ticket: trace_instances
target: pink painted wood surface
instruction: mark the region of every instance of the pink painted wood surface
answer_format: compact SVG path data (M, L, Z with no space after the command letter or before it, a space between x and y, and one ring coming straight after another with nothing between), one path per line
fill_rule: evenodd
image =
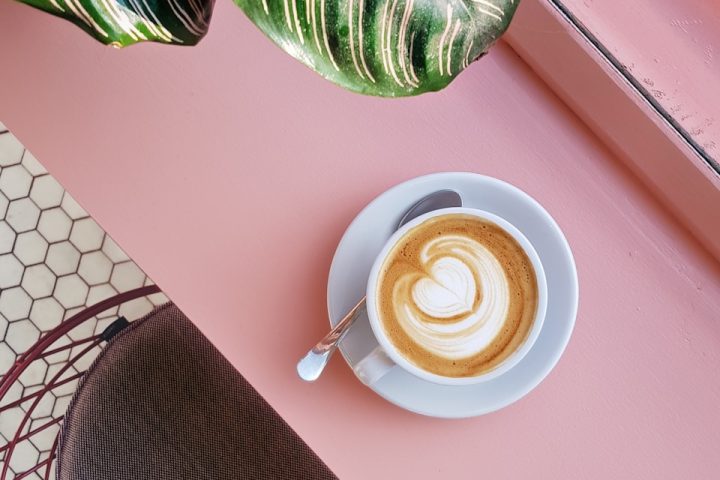
M628 69L666 110L673 115L698 144L704 148L716 160L720 159L720 97L717 93L720 82L720 6L716 1L700 0L606 0L602 1L584 0L561 0L572 12Z
M75 28L10 1L0 3L0 58L3 64L0 116L130 254L145 269L342 479L391 478L711 478L720 468L720 416L716 415L720 397L720 268L639 183L504 43L443 93L395 102L350 95L317 77L266 41L230 2L219 2L209 37L195 50L148 45L118 52L94 44ZM493 175L518 185L542 202L564 228L578 262L582 301L575 333L557 369L530 396L496 414L460 422L418 417L392 406L361 386L338 358L317 384L304 384L295 377L294 362L326 330L325 281L333 251L346 225L364 204L386 188L411 176L442 170L468 170Z
M513 48L551 88L591 129L624 162L633 170L662 202L703 244L716 258L720 260L720 216L717 211L720 200L720 176L707 163L647 101L607 60L548 0L524 0L505 39ZM696 95L713 96L714 89L705 89Z

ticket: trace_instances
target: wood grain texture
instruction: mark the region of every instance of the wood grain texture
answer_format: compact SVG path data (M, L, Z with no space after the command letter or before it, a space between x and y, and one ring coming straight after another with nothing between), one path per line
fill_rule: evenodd
M11 2L0 3L0 58L3 62L0 116L261 393L341 478L478 478L590 478L712 478L720 468L720 418L716 413L720 398L720 268L667 213L646 189L506 45L501 44L441 93L391 102L354 95L332 86L275 48L228 2L218 4L213 29L197 49L169 49L151 45L120 51L104 49L73 28ZM326 331L325 282L334 248L348 222L367 201L393 184L416 175L443 170L469 170L496 176L522 187L546 206L566 232L579 267L581 302L575 333L556 370L529 397L493 415L461 422L422 418L393 407L359 384L345 365L335 360L318 384L304 384L295 377L294 362ZM55 41L38 42L38 30Z

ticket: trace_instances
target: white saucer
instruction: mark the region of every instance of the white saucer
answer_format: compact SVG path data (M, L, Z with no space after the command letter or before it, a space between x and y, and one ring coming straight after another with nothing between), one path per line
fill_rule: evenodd
M368 275L376 256L395 229L402 214L416 201L431 192L443 189L453 189L462 195L464 206L485 210L503 217L523 232L536 249L544 266L548 285L548 306L544 326L534 346L514 368L502 376L479 384L464 386L444 386L422 380L397 367L369 388L389 401L412 412L436 417L461 418L482 415L502 408L520 399L538 385L554 367L565 349L574 326L578 303L578 284L575 263L567 241L557 224L542 206L524 192L509 184L493 178L471 173L439 173L416 178L396 186L376 198L356 217L343 236L337 249L330 270L328 285L328 307L330 322L334 325L365 293ZM378 345L364 313L341 343L340 350L351 368Z

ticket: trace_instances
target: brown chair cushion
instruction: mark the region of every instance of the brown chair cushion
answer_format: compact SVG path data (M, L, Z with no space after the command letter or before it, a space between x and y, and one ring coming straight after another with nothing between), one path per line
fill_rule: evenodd
M327 467L249 384L174 305L166 304L129 326L112 340L85 375L66 414L58 455L57 478L61 480L270 479L330 479L335 477Z

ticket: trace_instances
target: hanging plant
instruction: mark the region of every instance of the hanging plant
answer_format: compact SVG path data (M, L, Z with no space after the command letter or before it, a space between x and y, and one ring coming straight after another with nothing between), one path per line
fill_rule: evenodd
M393 97L415 95L444 88L471 63L482 56L507 29L520 0L234 0L250 19L271 39L286 52L331 81L349 90L370 95ZM183 45L194 45L206 34L215 0L20 0L26 3L71 21L104 43L120 47L143 41L152 41Z

